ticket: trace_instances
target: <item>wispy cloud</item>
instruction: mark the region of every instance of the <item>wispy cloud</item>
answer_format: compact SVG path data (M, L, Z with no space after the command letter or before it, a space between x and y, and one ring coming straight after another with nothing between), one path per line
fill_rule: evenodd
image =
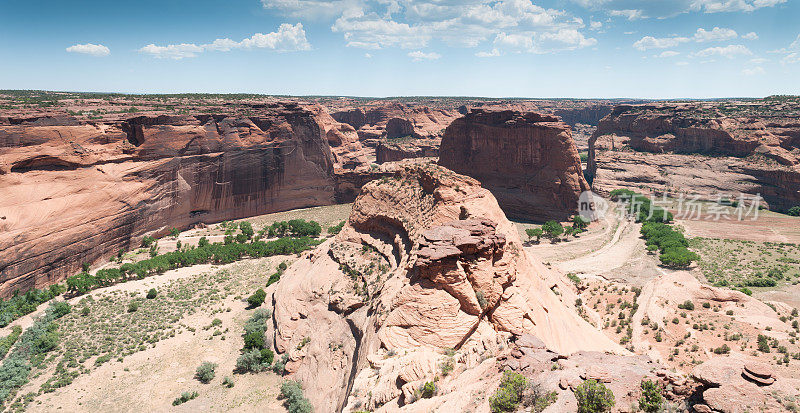
M743 56L752 55L752 52L748 48L743 45L728 45L730 46L718 47L712 47L695 52L690 56L695 57L702 57L719 56L731 59L738 56Z
M412 58L413 61L418 62L428 60L435 60L441 58L441 55L435 52L425 53L421 51L414 51L409 53L408 52L408 56Z
M66 52L75 53L86 54L94 56L106 56L110 54L110 49L102 44L96 44L89 43L85 44L77 44L66 48Z
M247 49L260 48L283 52L311 50L311 46L306 37L305 32L301 23L293 25L285 23L279 27L278 31L265 34L261 33L255 33L250 37L237 42L227 38L217 39L210 43L199 45L192 43L173 44L164 46L150 44L139 49L139 52L158 58L180 59L194 57L205 51L213 51L226 52L236 49Z

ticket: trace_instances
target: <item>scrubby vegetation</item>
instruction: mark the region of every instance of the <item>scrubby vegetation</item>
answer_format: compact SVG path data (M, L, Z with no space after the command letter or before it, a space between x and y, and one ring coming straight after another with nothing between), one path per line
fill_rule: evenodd
M267 340L265 336L265 332L267 328L267 323L271 316L271 311L264 309L257 309L244 325L244 332L243 337L244 345L242 351L242 355L237 359L236 370L241 373L245 373L250 372L254 373L264 371L269 369L274 360L274 352L270 349L271 345Z
M196 369L195 378L202 383L209 383L215 376L215 372L217 364L209 362L204 362Z
M690 248L698 252L699 258L698 264L708 282L720 287L728 286L747 291L747 287L773 287L785 283L797 284L800 280L800 245L789 243L757 242L725 239L698 238L689 240Z
M548 406L556 401L558 394L554 391L547 392L538 384L532 383L522 375L514 372L506 371L496 392L490 397L489 401L490 407L493 413L507 412L513 412L521 407L530 408L530 411L537 413L542 411Z
M646 412L656 412L660 411L664 400L661 394L661 387L658 383L651 380L641 381L641 386L642 394L639 400L639 408Z
M17 290L13 293L12 297L6 300L0 300L0 327L5 327L15 320L34 311L40 305L63 293L65 289L63 285L57 284L45 289L33 289L21 295Z
M269 237L284 237L288 236L303 237L316 237L320 235L322 229L319 223L312 221L308 221L300 219L295 219L288 221L283 221L275 222L261 231L262 235L265 231Z
M22 333L22 329L18 324L12 327L12 332L7 336L0 339L0 359L4 358L10 349L16 342L19 337Z
M606 412L610 411L615 404L615 399L613 394L610 389L606 388L605 385L592 379L585 381L576 387L574 393L578 403L578 413L593 413Z
M172 405L175 406L179 405L196 398L200 395L195 391L191 392L187 392L182 392L181 396L173 400Z
M280 393L280 397L285 400L284 405L287 409L289 413L311 413L313 410L312 406L309 400L304 396L302 387L300 383L296 381L285 381L281 386Z
M331 235L335 235L339 233L342 229L346 221L342 221L338 224L333 226L328 227L327 232L327 233Z
M27 383L32 369L41 366L45 359L45 355L58 347L59 339L57 320L65 315L63 306L59 309L55 305L51 305L42 317L37 318L32 326L22 333L8 355L0 366L0 403L5 403L9 398L14 396L19 388Z

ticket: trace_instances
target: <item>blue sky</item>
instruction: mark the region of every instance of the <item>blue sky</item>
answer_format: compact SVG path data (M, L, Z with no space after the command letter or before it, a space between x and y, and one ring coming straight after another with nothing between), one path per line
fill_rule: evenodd
M377 0L246 0L82 1L0 0L0 88L147 93L199 92L381 96L439 95L503 97L596 97L691 98L800 94L800 0Z

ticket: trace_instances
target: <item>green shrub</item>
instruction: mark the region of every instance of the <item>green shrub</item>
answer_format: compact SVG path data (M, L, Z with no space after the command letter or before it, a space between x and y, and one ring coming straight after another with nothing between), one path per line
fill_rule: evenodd
M683 234L662 222L645 222L640 231L648 247L656 246L660 252L659 258L662 264L667 267L681 269L689 267L693 261L699 260L699 256L695 253L688 250L688 243Z
M800 216L800 206L794 206L787 211L788 215L793 216Z
M156 298L157 294L157 290L155 288L151 288L147 293L146 298L148 299L152 299Z
M576 387L574 393L578 403L578 413L597 413L610 411L615 404L615 399L613 394L610 389L606 388L605 385L592 379L585 381Z
M8 325L13 321L36 310L39 305L52 299L65 291L64 285L56 284L46 289L34 289L30 290L24 294L19 294L19 291L14 291L11 298L4 300L0 300L0 327L4 327Z
M211 244L210 243L206 237L204 236L198 240L198 248L206 247Z
M436 394L437 390L435 383L431 382L427 382L423 384L423 385L420 389L421 397L423 398L430 399Z
M127 311L131 313L137 311L140 305L139 301L134 301L136 300L132 301L128 304L128 306Z
M542 411L548 406L556 401L557 397L557 392L547 392L542 389L540 385L530 383L525 377L518 373L506 371L496 392L490 397L489 402L490 408L493 413L506 412L514 412L521 406L531 408L531 412L538 413Z
M288 356L289 355L285 354L281 357L281 359L277 361L276 360L272 367L272 371L276 373L277 374L281 375L285 374L285 366L288 361Z
M172 228L170 231L170 235L174 238L176 238L180 235L181 231L177 228Z
M180 397L177 398L173 400L172 404L175 406L182 404L199 396L199 394L195 391L191 392L183 392Z
M262 305L266 297L266 293L263 289L259 288L255 293L248 297L247 301L250 307L258 307Z
M766 278L749 278L745 280L745 285L749 287L773 287L777 285L776 281L774 279Z
M222 385L228 388L230 388L234 387L234 382L232 378L227 376L223 378Z
M690 311L692 311L696 308L695 307L694 303L690 300L686 300L683 304L678 304L677 308Z
M23 330L19 325L12 326L12 332L7 336L0 339L0 358L3 358L17 341Z
M328 234L335 235L339 233L342 229L345 223L345 221L341 221L340 223L334 226L330 226L327 230Z
M217 364L209 362L204 362L196 369L195 378L203 383L209 383L215 376L215 371Z
M244 349L257 349L259 350L265 347L264 332L251 332L244 335Z
M290 413L311 413L313 409L308 399L303 394L302 386L296 381L286 381L282 383L280 391L280 398L285 398L284 405Z
M142 241L141 242L141 247L144 248L150 248L156 241L156 239L148 235L148 236L143 237Z
M647 380L641 382L642 395L639 399L639 408L646 412L657 412L660 410L663 403L663 398L661 394L661 387L658 382Z
M267 366L271 365L274 360L274 353L271 349L267 348L265 348L260 351L261 362Z
M246 373L250 372L255 373L262 371L267 367L262 364L262 358L261 351L257 349L251 349L243 352L239 357L236 362L235 370L240 373Z
M758 348L758 350L764 353L770 353L769 337L765 335L759 334L757 338Z
M72 307L68 302L64 301L59 301L52 305L53 312L55 317L58 318L70 313L72 309Z
M287 222L283 221L273 223L268 229L268 235L271 237L284 237L290 235L300 237L318 237L322 229L318 222L312 221L307 221L300 219L295 219Z
M239 228L241 232L241 234L245 236L247 240L251 239L254 235L254 231L251 223L247 221L244 221L239 223Z

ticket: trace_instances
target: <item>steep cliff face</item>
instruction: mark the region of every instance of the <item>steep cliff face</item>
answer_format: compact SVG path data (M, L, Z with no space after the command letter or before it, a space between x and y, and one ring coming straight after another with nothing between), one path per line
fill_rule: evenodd
M412 158L433 157L438 157L439 153L439 147L441 143L441 139L409 139L405 140L397 140L385 142L381 142L376 149L376 161L378 164Z
M435 108L420 105L391 102L392 103L377 104L336 112L331 115L338 121L350 125L358 131L359 137L363 140L377 139L383 137L391 138L409 136L427 138L437 136L454 119L460 115L454 110Z
M494 367L494 357L500 354L516 336L535 335L546 348L565 354L580 350L625 351L583 320L551 291L551 287L564 284L560 274L553 273L525 251L513 224L506 219L493 196L476 181L436 165L403 164L393 175L365 185L342 232L291 266L276 286L268 289L274 309L274 325L269 329L276 350L289 356L287 368L293 378L303 381L307 395L319 411L359 410L394 411L413 402L414 390L440 373L439 364L448 361L443 349L455 349L453 373L439 381L440 394L436 406L454 402L458 412L474 399L473 394L494 382L502 372ZM421 406L416 411L432 411L431 405ZM486 373L488 379L480 382L475 378ZM480 410L489 411L485 398Z
M468 114L452 122L446 130L442 139L439 164L460 173L476 178L481 184L492 192L507 215L514 218L536 220L565 219L575 212L579 195L589 187L583 176L580 159L568 125L560 121L557 117L530 112L474 110Z
M140 116L117 121L79 122L72 118L10 119L0 127L0 295L5 296L18 289L22 291L55 283L78 271L82 262L91 262L114 254L117 250L137 247L141 238L148 234L163 235L172 227L185 228L196 223L226 220L283 210L335 203L337 159L345 159L344 163L359 161L332 154L329 142L334 125L320 114L320 108L286 103L265 106L249 117L223 114Z
M800 133L800 117L793 113L785 113L769 103L751 104L731 116L724 116L725 109L720 104L692 104L624 105L616 107L612 113L601 121L597 130L590 139L589 158L587 173L593 180L593 188L604 194L616 188L628 188L676 194L681 192L701 195L710 199L720 193L760 193L772 209L785 210L800 203L800 147L797 137Z

